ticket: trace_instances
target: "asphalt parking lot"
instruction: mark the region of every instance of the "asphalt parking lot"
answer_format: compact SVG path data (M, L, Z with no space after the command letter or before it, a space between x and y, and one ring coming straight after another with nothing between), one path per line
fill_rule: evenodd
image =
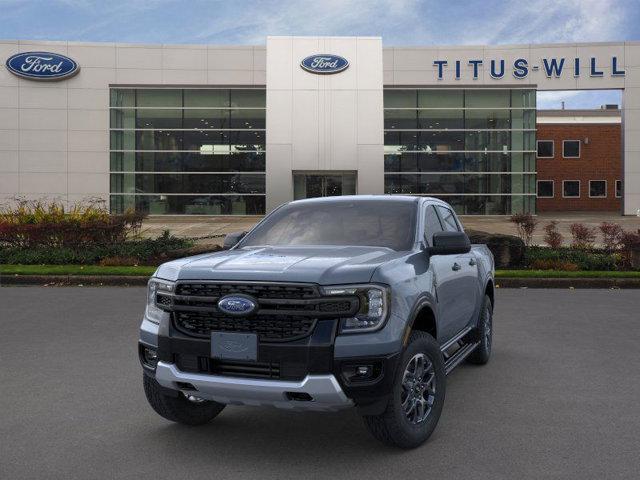
M449 377L446 404L438 427L428 443L412 452L385 448L370 437L354 410L335 414L297 413L247 407L229 407L206 427L190 428L166 422L151 410L144 397L136 351L137 328L146 293L140 288L51 288L19 287L0 289L0 479L45 478L206 478L210 479L357 478L471 478L475 479L572 478L637 478L640 465L640 290L498 290L493 357L487 367L462 366Z

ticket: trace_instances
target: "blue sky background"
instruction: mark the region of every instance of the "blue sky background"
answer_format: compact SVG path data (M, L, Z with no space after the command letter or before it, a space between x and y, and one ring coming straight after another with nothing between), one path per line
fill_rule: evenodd
M386 46L539 43L582 41L613 41L640 40L640 0L546 0L502 1L480 0L461 1L451 0L236 0L198 0L186 1L164 0L36 0L0 0L0 39L28 39L160 43L264 44L266 35L381 35ZM593 107L605 103L620 103L619 92L547 92L539 94L539 108L558 108L564 99L567 108Z

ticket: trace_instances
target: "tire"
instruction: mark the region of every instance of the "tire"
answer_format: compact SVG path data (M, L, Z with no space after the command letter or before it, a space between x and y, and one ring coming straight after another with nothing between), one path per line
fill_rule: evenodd
M409 342L402 355L394 381L392 394L385 411L380 415L363 417L366 426L374 437L385 444L405 449L417 448L428 439L434 430L440 417L444 403L446 386L446 377L443 358L438 344L434 338L425 332L415 331L411 335ZM428 387L412 397L408 395L407 385L404 381L408 373L408 379L415 378L411 373L416 357L427 359L431 365L426 367L422 385ZM411 404L411 399L416 397L427 402L423 411L427 413L423 418L416 407L412 410L414 417L410 418L403 407L403 402Z
M467 357L467 361L472 364L483 365L489 361L491 353L493 328L492 324L493 316L493 307L490 298L486 295L485 295L477 328L474 337L480 342L477 348Z
M188 400L181 392L178 396L170 396L163 394L160 386L155 379L143 374L143 384L146 397L149 403L156 413L168 420L179 423L192 426L203 425L210 422L214 418L224 409L225 405L212 401L202 401L196 402Z

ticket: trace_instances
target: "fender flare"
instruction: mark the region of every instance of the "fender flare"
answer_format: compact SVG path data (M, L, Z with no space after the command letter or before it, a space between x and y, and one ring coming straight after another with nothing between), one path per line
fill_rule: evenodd
M403 347L406 346L416 319L421 310L425 307L428 307L432 312L434 316L436 327L436 333L438 330L438 320L437 309L434 300L423 293L416 301L411 311L405 330L402 343Z

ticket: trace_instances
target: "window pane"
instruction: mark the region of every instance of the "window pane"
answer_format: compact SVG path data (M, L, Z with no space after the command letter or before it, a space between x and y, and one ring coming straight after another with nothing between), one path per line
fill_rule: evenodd
M200 193L265 193L265 179L264 174L166 174L147 174L142 173L138 174L111 174L112 192L133 193L187 193L191 194Z
M266 105L266 93L264 89L244 90L231 89L230 92L230 107L243 107L264 108Z
M510 110L492 109L480 109L478 110L467 110L465 114L465 128L472 129L507 129L511 128L510 119Z
M598 180L594 181L590 181L589 184L590 190L590 194L589 192L590 197L606 197L606 181L602 180Z
M427 205L425 212L425 237L429 245L433 245L432 237L435 232L443 231L442 224L441 224L433 205Z
M182 107L182 90L166 89L139 89L136 91L137 99L137 107Z
M110 114L110 124L111 128L135 128L136 116L136 109L111 109Z
M249 152L228 153L228 148L225 154L204 155L196 152L111 152L111 172L124 171L131 172L135 171L144 172L229 172L242 171L259 172L265 170L265 153Z
M580 185L579 181L563 181L563 197L580 197Z
M113 213L121 213L125 210L134 206L137 211L153 215L185 214L200 215L260 215L265 213L265 197L261 195L256 196L226 195L222 196L204 195L179 196L155 195L111 195L111 205Z
M186 89L184 92L184 108L193 107L222 107L220 108L229 107L229 90L225 89Z
M578 158L580 154L580 141L569 140L569 141L565 140L563 143L563 157L570 158Z
M511 95L509 90L498 90L489 89L485 90L465 90L465 108L510 108L510 99Z
M229 128L260 129L265 129L265 110L254 109L243 109L239 110L230 110L230 124Z
M457 222L452 212L447 208L438 205L436 206L445 231L455 232L460 230Z
M384 90L384 108L415 108L417 105L417 94L416 90Z
M386 110L384 116L384 129L414 129L418 128L417 114L417 110Z
M553 181L537 181L537 196L540 198L553 198Z
M418 128L425 129L465 129L464 110L437 110L422 110L418 111Z
M622 197L622 181L620 180L616 180L615 187L615 196L618 198Z
M136 128L147 129L151 128L166 129L176 129L183 128L182 117L182 110L176 109L138 109L136 112Z
M423 108L462 108L464 105L464 100L463 91L459 90L444 90L441 89L437 90L418 90L418 107Z
M537 140L537 154L538 158L552 158L554 155L554 142L546 140Z
M112 89L110 92L110 107L135 107L135 90L131 89Z
M183 124L185 128L214 129L224 129L229 128L229 119L230 111L226 109L186 109L183 111L184 119Z

